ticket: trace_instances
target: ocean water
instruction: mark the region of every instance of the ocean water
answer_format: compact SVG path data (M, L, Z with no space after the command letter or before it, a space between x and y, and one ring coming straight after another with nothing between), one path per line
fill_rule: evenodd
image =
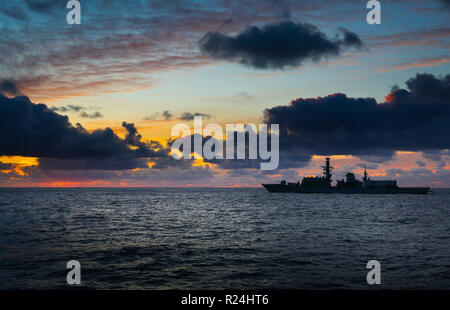
M0 189L0 289L66 289L66 262L77 259L81 264L81 287L90 289L384 289L450 289L450 190L435 190L433 194L421 196L409 195L269 194L263 188L241 189L103 189ZM366 263L374 259L381 263L381 285L369 286L366 281Z

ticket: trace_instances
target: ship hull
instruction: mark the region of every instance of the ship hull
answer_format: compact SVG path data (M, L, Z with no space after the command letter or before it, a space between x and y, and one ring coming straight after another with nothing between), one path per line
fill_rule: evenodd
M333 193L340 194L427 194L431 188L427 187L416 187L394 188L339 188L333 187L329 188L311 187L301 187L294 183L294 184L283 185L279 184L262 184L269 192L274 193L296 193L311 194L315 193L320 194L329 194Z

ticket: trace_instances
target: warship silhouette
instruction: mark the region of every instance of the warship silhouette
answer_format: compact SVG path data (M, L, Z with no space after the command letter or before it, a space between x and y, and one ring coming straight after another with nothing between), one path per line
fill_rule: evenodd
M325 162L325 166L322 166L323 170L323 176L309 177L304 177L301 184L299 180L297 183L288 183L284 180L277 184L262 184L269 192L274 193L332 193L355 194L427 194L431 188L428 187L397 187L397 180L371 180L368 176L366 167L365 170L363 180L357 180L354 173L346 173L346 179L338 180L336 186L331 186L332 178L331 180L333 167L330 166L330 158L326 158Z

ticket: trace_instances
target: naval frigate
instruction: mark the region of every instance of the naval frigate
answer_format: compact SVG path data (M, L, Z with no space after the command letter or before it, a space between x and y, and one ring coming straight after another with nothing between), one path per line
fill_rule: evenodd
M289 183L284 180L276 184L262 184L262 186L272 193L332 193L355 194L427 194L431 188L427 187L399 187L396 180L371 180L367 173L366 167L362 181L357 179L354 173L346 173L345 179L337 180L336 186L332 186L332 175L333 167L330 166L330 158L326 158L323 168L323 176L308 177L304 177L303 180L295 183Z

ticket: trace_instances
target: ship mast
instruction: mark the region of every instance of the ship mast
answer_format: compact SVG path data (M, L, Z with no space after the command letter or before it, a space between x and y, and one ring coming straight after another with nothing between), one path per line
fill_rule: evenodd
M328 180L331 184L331 179L332 175L331 171L335 168L330 166L330 158L328 157L324 160L326 160L325 166L322 166L323 170L323 174L325 175L325 179Z
M365 188L369 188L370 186L370 178L368 178L366 163L365 166L364 174L363 183L363 187Z

